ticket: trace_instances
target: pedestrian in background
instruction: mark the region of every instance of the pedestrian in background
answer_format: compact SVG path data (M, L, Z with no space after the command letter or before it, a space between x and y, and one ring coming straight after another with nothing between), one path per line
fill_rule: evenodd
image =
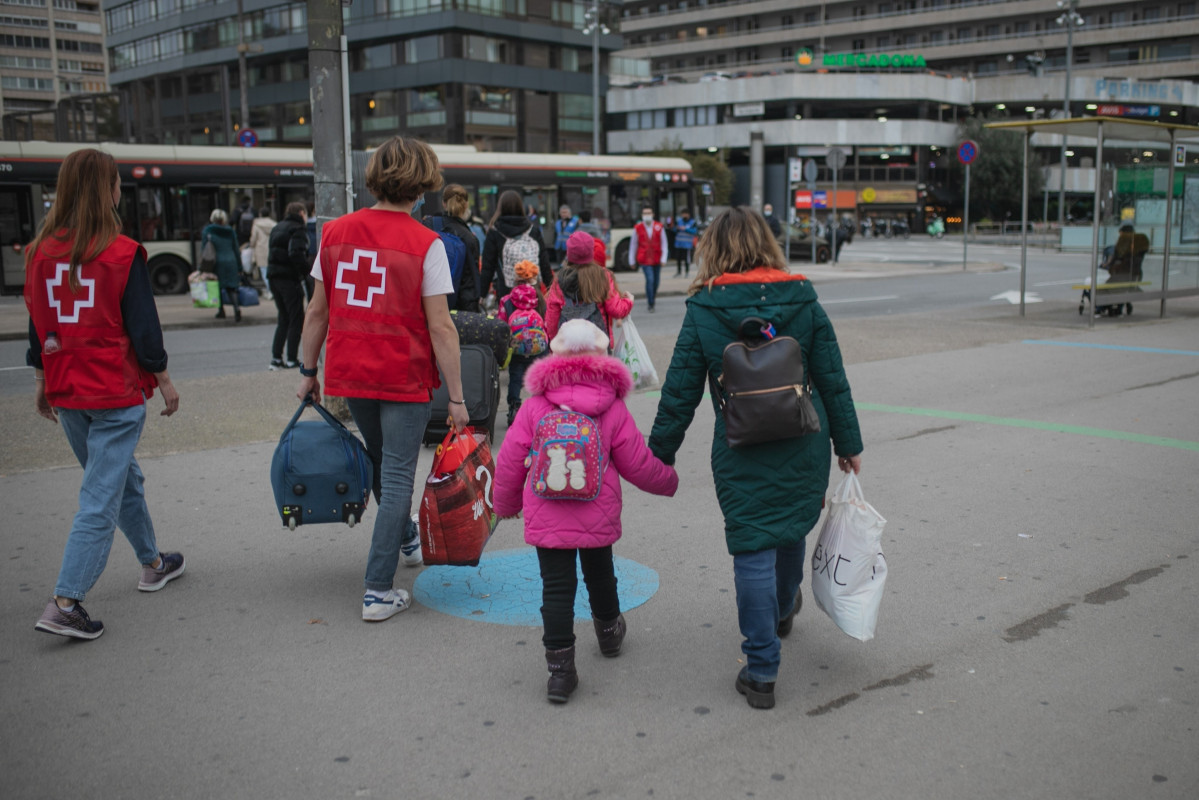
M766 203L763 207L763 215L773 236L777 238L782 236L782 227L778 218L774 216L772 204Z
M307 211L303 202L292 202L286 207L284 219L274 226L269 237L268 252L268 283L277 311L277 324L272 346L271 370L299 367L298 354L304 316L304 281L310 273L309 239L306 227ZM284 348L286 344L286 361L284 361Z
M546 287L553 282L554 274L550 266L548 254L539 229L533 226L525 215L523 202L520 195L511 189L501 194L483 245L481 260L480 298L485 302L493 285L497 299L509 294L515 284L514 273L511 277L505 274L505 263L514 270L515 264L522 260L530 260L539 265L541 281ZM530 238L535 246L528 244Z
M269 289L268 273L269 253L269 239L276 222L271 216L271 210L269 206L263 206L258 213L258 217L254 220L248 245L251 250L251 257L252 265L257 268L266 289L265 299L272 299L272 294Z
M645 276L647 305L651 313L655 312L657 291L660 283L661 268L666 264L669 251L665 227L654 219L653 209L647 205L642 208L640 224L634 226L629 249L629 266L640 267Z
M624 400L632 388L632 377L622 362L608 355L609 338L590 322L580 319L566 322L552 341L552 356L532 365L527 376L532 397L522 406L505 437L496 462L494 510L501 517L513 517L523 510L525 542L536 547L543 587L543 642L548 670L547 699L562 704L579 685L575 662L574 607L580 567L586 584L593 623L601 654L611 658L620 654L627 627L620 608L611 546L621 537L621 477L643 491L662 496L674 496L678 486L678 474L652 456ZM540 459L534 445L542 418L562 409L591 418L600 447L592 461L585 454L564 463L556 474L552 457L541 488ZM570 485L579 490L593 481L597 493L591 502L553 498L553 492L566 489L568 468Z
M348 399L349 408L375 466L373 487L378 505L364 580L362 619L371 623L388 619L411 606L408 592L393 585L400 558L408 566L418 566L423 560L416 522L409 517L417 462L440 367L448 392L450 415L446 423L459 430L470 424L461 384L458 334L445 297L454 291L445 247L439 236L412 217L417 198L443 185L435 151L419 140L396 137L373 150L365 172L366 185L377 201L374 205L324 224L321 249L312 274L317 287L304 321L304 356L297 396L322 399L316 366L322 346L326 347L325 386L329 392Z
M561 266L566 256L567 241L577 228L580 222L579 218L574 216L569 205L563 204L559 210L559 217L555 222L554 229L555 235L554 244L556 257L555 263Z
M683 208L680 213L676 226L674 245L676 256L676 277L681 276L688 277L691 264L691 256L698 230L697 222L691 217L689 209Z
M167 357L147 266L145 249L121 233L121 222L114 211L120 200L120 178L114 157L96 149L80 149L68 156L59 169L55 199L36 238L26 249L25 301L30 315L28 363L35 370L35 401L38 414L60 424L83 470L82 486L53 596L35 626L36 630L81 639L95 639L104 632L103 622L91 619L81 604L105 568L117 526L121 528L142 567L137 589L155 592L183 574L186 562L180 552L160 553L144 494L144 478L134 454L145 422L147 400L158 386L165 403L164 416L176 412L180 399L167 371Z
M232 305L236 322L242 321L238 291L241 267L240 250L236 234L229 225L228 215L222 209L214 209L210 216L210 223L203 229L201 237L201 253L208 243L212 243L216 255L215 270L218 281L218 297L220 305L214 318L222 319L227 317L224 307L226 300Z
M724 348L739 339L743 320L757 315L773 325L773 335L794 337L806 358L805 371L812 384L812 400L821 421L821 432L733 449L727 445L724 419L716 396L711 462L717 497L724 517L726 547L732 556L738 615L746 664L737 675L735 686L753 708L773 708L775 683L781 658L781 639L788 635L803 601L800 593L806 538L820 517L830 471L830 437L841 471L860 471L862 443L854 406L833 328L806 277L787 273L782 253L763 216L742 206L719 214L698 243L699 271L689 293L685 317L665 379L649 446L663 462L671 465L710 381L721 377Z
M458 184L449 184L443 189L441 198L443 211L428 215L424 220L424 224L433 230L453 235L463 242L466 250L465 264L457 289L455 310L476 313L480 311L479 285L480 281L480 245L465 221L469 218L469 197L464 187Z

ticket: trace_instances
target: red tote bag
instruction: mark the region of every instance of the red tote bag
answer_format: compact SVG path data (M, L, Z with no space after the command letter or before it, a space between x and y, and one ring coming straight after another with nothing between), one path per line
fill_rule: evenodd
M494 464L485 433L479 433L468 427L460 431L450 431L438 448L431 471L426 481L419 511L419 527L423 559L426 565L476 566L485 547L498 522L493 510L492 491Z

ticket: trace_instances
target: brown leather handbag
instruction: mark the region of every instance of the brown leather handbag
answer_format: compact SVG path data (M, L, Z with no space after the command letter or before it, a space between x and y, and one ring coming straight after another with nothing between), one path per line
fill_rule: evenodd
M722 359L722 373L716 380L709 376L712 395L717 398L724 417L727 443L732 448L797 437L820 431L820 421L810 396L810 385L806 377L800 345L793 337L774 335L773 326L761 318L749 317L742 321L738 339L725 347Z

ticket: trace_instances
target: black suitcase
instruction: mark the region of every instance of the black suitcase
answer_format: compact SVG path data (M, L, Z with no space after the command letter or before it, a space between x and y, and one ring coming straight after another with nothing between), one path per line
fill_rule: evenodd
M459 337L460 345L475 344L487 345L493 352L497 365L506 366L510 344L511 333L507 322L478 313L455 311L452 315Z
M477 429L486 431L491 440L500 401L499 369L493 351L489 346L481 344L464 344L459 346L461 351L461 373L464 397L471 425ZM431 417L425 430L423 440L425 444L440 444L449 430L446 421L449 414L449 393L442 376L442 385L433 392L431 403Z

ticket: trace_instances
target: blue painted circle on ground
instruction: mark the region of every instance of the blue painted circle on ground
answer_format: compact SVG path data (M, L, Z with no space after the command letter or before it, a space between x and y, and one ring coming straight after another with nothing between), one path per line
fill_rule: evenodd
M542 623L540 611L542 587L536 549L530 548L485 552L477 567L427 566L415 580L414 598L423 605L453 616L505 625L539 627ZM613 557L622 612L646 603L659 589L659 577L655 570L625 558ZM587 590L580 571L575 602L575 617L580 620L591 620Z

